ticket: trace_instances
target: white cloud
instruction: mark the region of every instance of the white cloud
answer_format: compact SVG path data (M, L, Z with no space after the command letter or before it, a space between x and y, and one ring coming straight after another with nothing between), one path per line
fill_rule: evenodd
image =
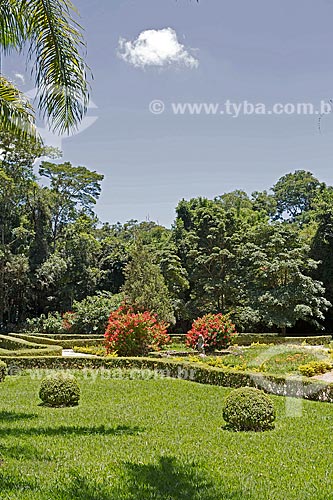
M182 65L192 69L198 67L199 61L191 53L192 49L188 49L178 41L177 33L171 28L165 28L158 30L148 30L141 32L136 40L132 41L120 38L118 48L118 56L126 62L138 68L152 67L164 67L174 65Z
M25 84L25 79L23 74L19 73L15 73L14 75L16 79L20 80L23 83L21 84Z

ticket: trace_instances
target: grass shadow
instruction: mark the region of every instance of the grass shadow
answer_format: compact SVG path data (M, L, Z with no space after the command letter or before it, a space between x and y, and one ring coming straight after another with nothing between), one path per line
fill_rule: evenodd
M3 461L2 465L6 462L8 458L18 460L32 460L42 462L50 462L55 459L49 454L45 453L41 453L37 448L30 445L22 446L18 445L14 445L0 444L0 462Z
M20 412L6 411L0 411L0 423L3 421L8 421L27 420L32 419L38 417L38 414Z
M0 427L0 437L17 436L39 436L43 435L48 436L81 435L93 435L97 434L102 435L137 435L140 433L144 432L145 429L141 427L119 426L113 427L107 427L103 425L97 426L85 426L73 425L71 426L48 427L34 428L6 428Z
M119 477L120 482L117 486L106 476L97 476L76 468L69 470L50 487L45 486L32 479L26 480L16 474L2 477L0 468L0 491L5 492L16 492L21 489L31 491L31 499L36 491L48 500L194 500L255 500L252 496L238 489L224 485L223 480L217 481L210 477L209 472L205 472L193 463L180 464L174 457L164 456L159 459L158 464L149 464L125 463Z
M241 491L229 491L223 484L214 482L214 480L200 468L194 464L179 464L174 457L165 456L160 458L158 464L126 464L127 471L131 482L130 487L131 499L135 500L139 499L150 500L156 499L161 500L215 500L219 499L228 500L250 500L251 497Z

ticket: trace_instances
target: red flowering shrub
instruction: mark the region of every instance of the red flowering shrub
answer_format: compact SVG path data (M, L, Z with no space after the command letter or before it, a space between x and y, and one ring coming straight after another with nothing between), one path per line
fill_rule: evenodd
M166 344L171 340L167 333L167 324L162 322L158 322L156 316L147 311L135 313L123 307L121 307L112 312L109 318L107 329L105 333L105 342L107 353L117 351L119 356L139 356L145 355L152 349L157 349L161 346Z
M231 342L231 336L236 333L235 326L228 317L220 313L221 314L208 314L194 321L192 325L192 329L187 333L187 345L195 348L197 344L199 336L202 335L204 340L204 347L206 351L217 349L227 348Z

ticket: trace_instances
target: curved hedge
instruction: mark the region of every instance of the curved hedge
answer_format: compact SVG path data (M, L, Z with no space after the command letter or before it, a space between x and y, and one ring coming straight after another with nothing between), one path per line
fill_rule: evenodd
M21 333L9 334L12 336L16 336L21 337L22 335L26 336L30 338L35 337L43 338L47 338L55 340L71 340L72 338L81 339L104 339L104 335L94 333L86 334L82 334L64 333L54 334L34 332L19 332Z
M25 356L62 356L62 347L58 345L59 344L46 347L43 345L34 342L30 342L22 339L10 336L4 335L0 335L0 357Z
M51 345L62 346L62 348L85 347L96 346L100 346L104 344L104 337L96 338L92 338L88 335L83 338L77 336L73 334L67 336L68 338L64 339L60 338L54 339L46 335L44 336L38 335L20 334L12 334L15 338L30 342L37 342L44 345ZM64 335L59 336L64 338Z
M26 369L113 369L117 368L124 369L147 369L154 370L159 376L177 378L204 384L238 388L246 386L256 387L272 394L333 403L333 384L328 384L322 381L315 381L305 377L291 377L238 371L224 368L208 367L185 361L145 358L114 358L40 357L31 358L23 357L5 358L9 370Z

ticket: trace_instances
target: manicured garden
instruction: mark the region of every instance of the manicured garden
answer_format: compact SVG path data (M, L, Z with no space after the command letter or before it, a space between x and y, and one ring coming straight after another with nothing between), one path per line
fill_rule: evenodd
M325 500L332 499L333 482L331 466L332 405L302 400L302 415L288 417L286 413L286 397L272 397L277 413L275 429L264 432L235 432L225 429L222 413L223 399L230 393L230 389L197 384L180 380L151 380L107 379L107 376L85 377L82 372L75 372L81 388L81 400L79 406L68 408L51 408L40 406L38 373L33 371L24 375L8 377L0 386L1 399L0 440L0 487L2 500L68 500L72 499L97 500L212 500L308 499Z
M330 455L332 424L333 384L308 378L333 369L331 336L309 337L309 343L270 335L261 338L272 343L247 345L247 339L236 335L234 324L224 315L207 315L195 321L187 335L169 337L166 324L149 312L136 312L124 305L110 313L106 334L34 332L20 333L0 337L0 483L1 499L33 500L191 500L330 499L333 486ZM78 357L61 357L62 349L68 347L77 351ZM80 352L90 353L91 357L80 357Z

